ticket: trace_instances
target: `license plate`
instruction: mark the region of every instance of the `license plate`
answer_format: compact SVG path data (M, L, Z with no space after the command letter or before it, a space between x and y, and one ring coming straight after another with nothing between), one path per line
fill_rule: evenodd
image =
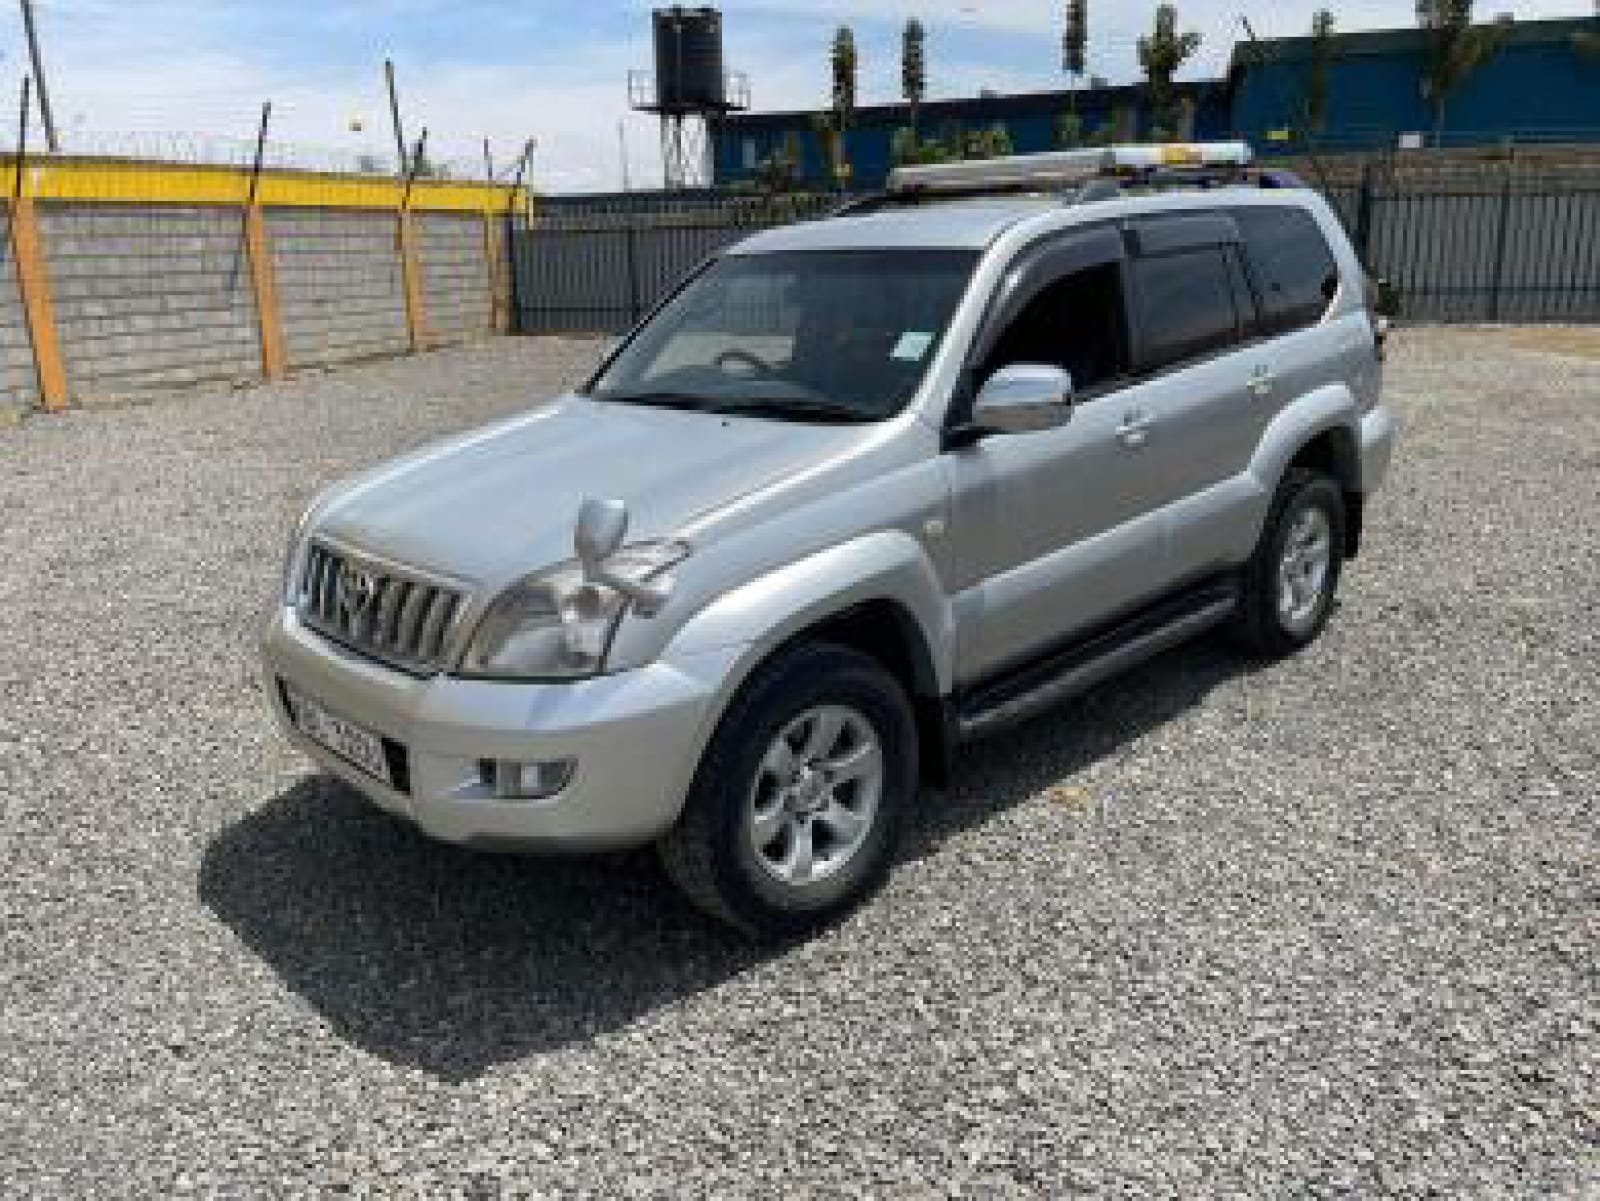
M382 737L359 725L333 713L317 702L284 685L284 696L296 728L315 742L386 784L393 784Z

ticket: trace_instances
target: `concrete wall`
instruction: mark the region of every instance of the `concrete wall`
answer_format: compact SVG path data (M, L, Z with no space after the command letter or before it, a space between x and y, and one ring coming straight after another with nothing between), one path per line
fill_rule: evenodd
M291 367L336 363L404 352L409 348L402 272L397 246L397 219L393 213L342 210L286 209L266 213L266 228L272 245L287 358Z
M484 219L479 215L420 214L415 217L419 258L424 282L424 306L429 334L440 341L458 341L488 332L491 319L491 290L490 269L486 256Z
M5 410L30 407L37 402L37 380L33 362L29 335L17 284L16 264L12 253L10 216L6 206L0 203L0 422L5 418Z
M153 387L258 378L261 360L249 265L238 210L199 207L54 204L39 206L39 225L53 298L57 330L70 391L76 399L94 401Z

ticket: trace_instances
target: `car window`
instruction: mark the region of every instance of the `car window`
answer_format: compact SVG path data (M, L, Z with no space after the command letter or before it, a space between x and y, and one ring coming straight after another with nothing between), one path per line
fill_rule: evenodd
M1224 348L1238 341L1240 333L1233 291L1222 246L1211 246L1134 260L1132 267L1134 285L1133 308L1140 333L1139 368L1153 372Z
M1316 324L1325 315L1339 286L1338 265L1316 220L1303 209L1284 207L1241 207L1233 211L1245 239L1249 262L1262 298L1264 324L1269 332L1280 333Z
M1123 325L1120 270L1114 261L1073 272L1045 287L1004 330L979 373L984 380L1002 367L1020 363L1056 365L1071 373L1076 392L1085 393L1101 389L1128 374L1128 358Z
M1263 331L1263 321L1249 277L1244 265L1242 248L1236 244L1224 247L1224 255L1232 288L1236 312L1239 316L1242 335L1247 338L1259 336Z
M898 412L912 397L939 347L977 261L971 251L896 250L785 252L730 256L716 262L659 311L609 365L590 390L600 400L639 403L671 402L711 409L736 407L742 414L792 417L803 406L829 406L836 415L876 421Z

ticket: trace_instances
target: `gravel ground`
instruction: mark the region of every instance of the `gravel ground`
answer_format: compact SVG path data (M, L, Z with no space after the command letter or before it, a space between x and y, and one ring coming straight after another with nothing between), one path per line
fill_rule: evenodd
M928 803L886 892L840 927L783 952L756 950L697 917L668 891L648 857L564 863L488 858L426 843L310 771L271 730L254 677L253 627L274 585L290 518L321 481L554 390L594 355L582 342L503 342L268 387L32 421L0 435L0 1185L11 1196L283 1190L630 1192L1593 1195L1600 1186L1597 985L1600 755L1600 360L1523 348L1487 331L1414 332L1399 339L1389 388L1410 429L1327 638L1297 660L1254 672L1209 643L1180 651L1035 723L965 753L951 794Z

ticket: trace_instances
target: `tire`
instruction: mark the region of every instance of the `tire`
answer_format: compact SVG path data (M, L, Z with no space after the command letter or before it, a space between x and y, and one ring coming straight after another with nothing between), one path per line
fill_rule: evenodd
M1305 468L1291 468L1277 490L1257 548L1241 574L1242 598L1230 631L1235 642L1248 652L1269 660L1296 653L1319 637L1330 616L1342 568L1347 518L1343 495L1335 480Z
M725 713L699 766L680 820L657 847L668 877L702 910L762 939L789 937L828 922L872 891L887 873L901 818L918 789L918 733L911 706L901 685L878 662L845 647L819 642L781 652L746 683Z

